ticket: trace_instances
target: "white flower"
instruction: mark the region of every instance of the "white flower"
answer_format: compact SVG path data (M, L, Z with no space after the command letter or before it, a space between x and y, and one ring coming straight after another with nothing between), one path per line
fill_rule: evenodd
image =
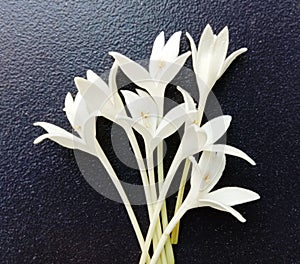
M120 123L122 121L131 126L139 133L143 136L147 150L152 152L158 144L165 138L166 138L178 130L181 125L182 125L186 118L186 112L184 108L184 104L179 105L170 110L164 117L160 116L157 104L155 100L147 93L139 89L137 89L138 94L128 91L122 91L128 108L131 115L131 118L121 115L117 118Z
M225 168L226 159L224 154L220 153L206 152L206 151L202 153L202 155L198 164L194 157L189 157L193 165L191 180L191 188L187 197L187 203L190 208L208 206L219 210L228 212L235 216L239 221L244 222L246 221L242 215L232 208L232 206L250 202L259 199L260 197L257 193L243 188L235 187L226 187L210 192L220 179Z
M165 243L169 237L169 235L180 220L188 210L200 207L212 207L212 208L230 213L240 221L245 223L245 219L239 212L232 208L233 206L257 200L261 197L256 193L247 189L236 187L226 187L213 191L212 190L220 179L225 168L226 161L225 154L221 153L210 152L204 151L198 164L193 156L190 157L193 167L190 181L191 187L182 205L171 220L166 228L152 257L150 264L155 264L162 250Z
M108 84L102 80L99 76L90 70L87 71L87 79L77 77L74 79L78 92L86 103L90 114L101 115L115 122L115 118L119 113L124 111L124 107L121 99L119 95L116 83L117 63L114 63L110 71Z
M211 89L215 83L222 75L226 70L235 58L248 50L246 48L242 48L234 52L228 57L226 58L229 42L229 34L227 26L217 35L214 34L210 25L207 25L204 30L200 38L199 44L197 49L194 41L188 32L186 34L190 42L192 54L194 72L195 72L197 77L197 81L203 82L198 84L200 91L200 97L206 96Z
M75 135L55 125L45 122L37 122L33 124L36 126L40 126L45 129L47 133L37 138L34 142L36 144L48 138L65 147L73 149L79 149L96 156L95 145L95 121L96 115L102 115L114 121L116 115L122 113L124 110L123 104L117 92L115 80L117 68L116 62L112 67L109 77L109 86L97 75L91 71L87 71L87 80L83 78L77 77L74 79L78 92L73 100L71 93L66 94L64 110L73 129L77 132L78 136Z
M153 98L162 98L164 95L165 89L167 85L176 75L182 67L191 53L187 52L179 56L178 57L181 32L175 32L165 44L164 32L161 32L154 42L149 64L149 72L143 67L125 56L115 52L108 53L115 58L122 70L128 77L133 82L140 87L146 89Z
M181 93L183 97L185 106L186 113L187 113L189 118L186 119L185 125L185 129L186 129L191 125L193 124L200 125L199 114L199 110L197 110L196 105L192 97L188 92L181 88L182 87L177 86L177 88Z
M40 136L34 140L34 144L37 144L41 142L45 139L49 139L65 147L73 149L79 149L83 151L91 154L96 156L95 147L95 117L89 115L85 101L81 99L81 97L78 93L74 102L70 93L68 93L65 100L65 106L64 110L66 111L67 117L71 125L79 136L77 136L57 126L50 123L44 122L35 122L34 125L36 126L40 126L45 129L47 133Z
M209 121L200 127L195 124L190 125L185 131L180 145L181 157L184 158L195 154L199 152L204 151L219 152L239 157L244 159L250 163L250 164L255 165L255 162L246 154L242 151L234 147L228 145L222 144L215 144L216 141L221 138L221 136L225 134L230 124L232 118L228 115L224 115L215 118Z

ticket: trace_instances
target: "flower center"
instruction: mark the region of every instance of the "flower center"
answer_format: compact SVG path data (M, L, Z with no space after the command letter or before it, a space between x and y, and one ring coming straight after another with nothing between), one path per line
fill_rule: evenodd
M143 113L145 112L141 112L141 116L144 122L145 127L148 128L149 128L149 120L148 122L149 118L149 112Z
M192 123L196 125L200 125L200 124L199 120L193 120L193 122Z
M165 66L165 62L163 61L159 61L158 63L158 67L161 68L163 68Z
M204 181L207 182L209 181L209 174L207 174L206 176L205 174Z
M81 130L81 126L79 125L78 125L73 128L77 131L80 131Z

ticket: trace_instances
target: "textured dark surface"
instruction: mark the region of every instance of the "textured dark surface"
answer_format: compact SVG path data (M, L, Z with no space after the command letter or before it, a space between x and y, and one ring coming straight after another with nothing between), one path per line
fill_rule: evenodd
M88 185L80 173L74 159L73 152L48 141L35 147L32 142L42 131L32 126L33 121L49 121L68 128L62 109L65 94L69 91L75 91L73 76L84 76L87 68L101 73L109 68L112 62L107 52L111 50L119 51L135 59L148 58L153 39L162 29L169 35L178 30L188 31L196 38L208 22L217 32L225 25L229 26L231 36L230 51L245 45L250 50L234 63L214 89L225 112L234 116L228 137L230 144L240 147L257 161L257 167L252 167L237 158L228 158L228 165L221 185L238 185L257 191L262 197L261 201L237 207L248 220L247 224L241 224L229 215L208 209L195 210L188 213L183 220L179 245L175 247L177 264L201 263L205 264L226 263L300 263L299 248L299 151L296 147L299 143L299 56L299 3L290 0L270 1L191 1L142 1L76 1L12 1L0 1L0 72L1 112L0 263L137 263L140 252L123 206L101 196ZM146 211L141 207L135 207L142 221L146 220ZM184 39L183 51L189 47Z

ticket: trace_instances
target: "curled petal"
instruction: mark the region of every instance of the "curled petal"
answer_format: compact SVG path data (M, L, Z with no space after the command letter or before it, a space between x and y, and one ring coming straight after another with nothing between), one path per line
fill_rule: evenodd
M185 104L185 106L187 111L194 110L196 109L194 100L193 99L191 95L185 90L178 86L177 87L177 88L181 93L183 97Z
M37 144L41 142L46 139L49 139L63 146L64 147L72 149L79 149L90 153L85 144L84 141L63 129L59 127L49 123L45 122L37 122L33 124L36 126L40 126L46 130L48 132L45 134L40 136L34 140L34 144Z
M231 206L237 205L257 200L261 197L256 193L250 190L242 188L236 187L225 187L212 192L206 195L206 198L212 200L217 201L226 205Z
M199 204L199 207L203 207L206 206L211 207L215 209L227 212L231 214L235 217L240 221L244 223L246 220L240 213L231 207L214 200L207 199L203 198L205 199L200 199L198 200Z
M220 144L216 144L214 145L209 145L204 147L203 150L205 150L215 152L222 152L226 154L236 156L241 158L247 161L252 165L254 165L256 164L254 160L250 158L247 154L240 150L234 147L227 145Z
M197 60L197 49L194 41L190 34L187 32L186 31L186 35L190 43L191 49L192 54L193 66L194 71L196 71L197 65L196 67L197 63L196 64Z
M218 78L220 78L230 65L236 58L238 56L247 51L247 48L242 48L234 52L229 56L226 59L223 65L218 74Z
M137 63L123 55L119 53L115 52L109 52L110 55L115 59L122 70L131 81L142 88L147 89L152 88L153 90L153 83L152 79L150 75L146 70L146 69L141 66Z

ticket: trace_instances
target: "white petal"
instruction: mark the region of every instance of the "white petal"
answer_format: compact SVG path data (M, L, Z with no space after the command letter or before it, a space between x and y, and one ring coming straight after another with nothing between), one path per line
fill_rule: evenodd
M187 111L194 110L196 109L195 105L196 105L192 97L188 92L181 88L182 87L177 86L177 88L181 93L183 97L185 104L186 109Z
M184 104L179 104L181 105L178 105L172 109L164 116L159 125L156 132L156 137L160 138L161 140L166 138L171 135L176 131L178 130L181 125L182 125L186 118L186 112L184 108Z
M80 93L77 93L75 98L73 107L72 112L74 123L73 125L72 125L75 130L82 136L81 132L79 128L84 126L84 124L89 117L90 115L85 101Z
M218 78L218 75L220 71L223 66L226 56L228 48L229 40L229 34L228 29L226 26L218 35L215 41L210 64L211 62L210 74L213 76L212 83L216 82Z
M151 62L152 61L157 61L161 56L163 48L165 44L165 38L163 30L156 38L153 44L153 46L150 58L150 64ZM149 68L149 72L151 72L151 65Z
M68 92L65 98L65 109L63 110L67 109L71 109L73 108L74 100L70 92Z
M246 219L237 211L231 207L218 202L219 201L216 201L208 199L199 199L199 207L208 206L218 210L224 211L228 212L234 216L240 221L242 222L246 222Z
M158 74L156 78L156 81L165 84L165 86L169 83L171 82L181 69L185 63L188 57L190 56L191 52L187 52L179 56L173 63L167 62L166 61L165 70Z
M230 65L236 58L238 56L243 53L247 51L247 48L242 48L234 52L229 56L226 59L218 75L218 78L220 78Z
M64 135L72 135L72 134L61 128L57 126L47 122L36 122L32 125L37 126L39 126L46 130L49 134Z
M117 115L116 120L125 130L129 127L133 127L143 138L148 147L153 137L149 131L149 130L139 123L135 121L131 118L124 116L118 116Z
M37 122L33 124L36 126L40 126L45 129L48 133L40 136L34 140L34 144L38 144L39 143L45 139L50 139L55 142L63 146L64 147L74 149L76 148L88 152L83 141L79 138L59 127L49 123L43 122Z
M156 130L158 114L157 106L155 102L151 96L144 93L144 96L140 96L132 92L128 91L121 91L124 96L126 102L126 106L127 106L133 119L134 120L142 125L149 130L149 131L153 136Z
M204 30L200 38L199 44L198 46L197 63L196 68L193 69L196 73L202 80L206 85L210 85L209 80L212 78L210 72L210 68L214 66L212 65L211 64L211 58L214 46L214 44L216 37L213 33L212 29L211 29L210 25L207 25Z
M204 151L203 152L199 161L199 167L201 171L201 180L202 180L198 187L199 188L201 192L205 192L208 193L217 183L220 179L222 175L225 168L226 162L226 158L224 153L220 153Z
M194 71L196 71L197 65L197 49L194 41L190 34L187 32L186 31L186 35L190 43L191 49L192 54L193 66Z
M120 54L116 52L109 52L109 54L115 58L119 65L122 70L131 81L142 88L147 89L145 90L153 88L154 85L150 74L146 71L147 70L132 60L123 55Z
M200 169L200 167L198 163L194 157L195 156L190 156L189 158L192 164L192 170L190 182L191 186L190 192L193 192L198 193L199 191L200 186L202 181L202 173Z
M94 148L96 135L96 116L91 116L85 123L82 130L83 130L83 136L84 140L86 143L90 148Z
M201 151L202 150L207 138L206 139L206 135L197 125L192 125L188 126L184 133L181 141L180 148L178 151L181 151L181 157L184 158L191 156Z
M201 128L205 132L207 136L207 140L206 144L209 145L214 143L225 134L230 125L231 120L232 120L231 116L227 115L222 115L224 116L221 116L214 118L203 125Z
M169 61L170 62L174 61L177 56L178 56L179 52L180 45L181 31L178 31L173 34L166 43L163 49L163 58L161 58L165 61Z
M213 47L211 46L214 42L215 38L215 36L211 27L208 23L202 32L198 46L198 51L202 49L204 51L210 50L209 49Z
M109 86L112 93L113 102L115 110L116 113L120 112L123 108L124 109L123 103L118 92L118 89L116 81L116 77L118 69L118 67L117 62L114 62L111 68L109 75Z
M123 94L127 108L129 109L131 115L134 120L140 118L140 114L141 110L137 107L136 103L140 98L141 97L137 94L133 92L125 90L121 91L122 95Z
M79 92L84 100L90 113L100 110L104 110L104 106L108 107L108 105L112 106L110 99L111 99L104 91L103 89L87 80L79 77L76 77L74 80Z
M88 70L87 73L87 80L92 83L98 86L107 96L111 95L111 91L108 85L95 73L91 70Z
M209 199L217 201L226 205L231 206L237 205L249 202L254 201L260 198L260 196L256 193L247 189L236 187L225 187L212 192L206 195L206 198Z
M55 142L64 147L72 149L82 149L83 144L79 143L75 138L77 137L73 136L73 138L65 137L66 136L56 135L47 133L40 136L34 140L34 144L37 144L41 142L46 139L49 139Z
M204 150L216 152L222 152L226 154L236 156L241 158L247 161L252 165L254 165L256 164L253 159L250 158L247 154L240 150L234 147L227 145L220 144L217 144L213 145L206 146L202 149Z
M71 93L67 93L66 97L65 98L65 105L64 110L66 113L68 120L70 123L73 128L74 126L74 116L73 112L74 106L74 101L72 96Z

